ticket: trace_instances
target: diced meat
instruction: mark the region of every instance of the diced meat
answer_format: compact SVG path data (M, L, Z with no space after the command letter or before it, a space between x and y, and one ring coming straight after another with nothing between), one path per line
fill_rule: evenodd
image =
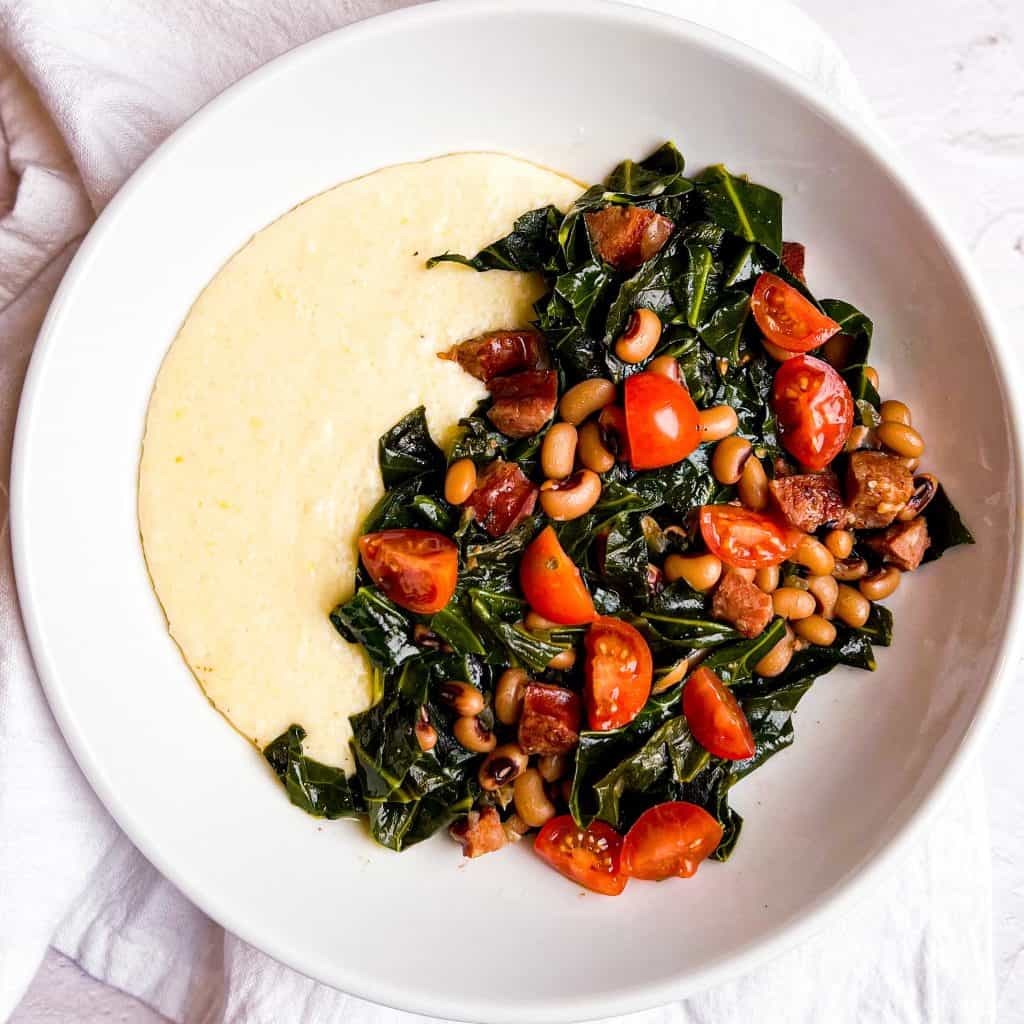
M811 533L827 523L839 522L845 519L846 509L838 482L832 474L798 474L774 479L770 485L770 490L781 513L790 524L800 530Z
M926 520L920 516L908 522L894 523L881 533L864 540L866 546L878 553L885 562L905 571L912 571L918 568L930 543Z
M499 537L507 533L533 512L537 501L538 489L525 475L517 464L498 459L490 463L478 477L477 486L464 505L471 509L477 522L493 537Z
M784 267L801 282L806 283L804 274L805 262L805 248L802 243L792 242L783 242L782 248L781 261Z
M898 458L877 451L860 450L850 453L846 481L846 502L850 512L850 524L857 529L879 529L889 526L903 506L911 497L914 489L913 478L909 470Z
M719 584L712 599L712 618L732 624L745 637L752 638L761 634L773 617L773 604L771 596L736 572L727 571Z
M496 377L522 371L539 369L548 365L546 345L542 333L531 329L493 331L461 342L444 353L439 353L439 358L456 361L462 369L477 379L487 382Z
M528 437L538 432L553 416L557 402L557 373L552 370L534 370L492 379L488 383L494 402L486 414L495 427L505 435L515 438Z
M506 834L498 812L491 806L478 811L470 811L468 815L452 824L449 829L449 834L462 846L464 857L473 858L501 849L507 842Z
M529 683L524 689L523 705L518 732L519 746L528 754L552 755L569 753L578 745L581 716L581 702L577 693L560 686L538 683Z
M674 228L673 221L649 210L629 205L611 205L601 210L585 214L585 220L593 247L600 258L620 270L635 269L658 253L668 240Z

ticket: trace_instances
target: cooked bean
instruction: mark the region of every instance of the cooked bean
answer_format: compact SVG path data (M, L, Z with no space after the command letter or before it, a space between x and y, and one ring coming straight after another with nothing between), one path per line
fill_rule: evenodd
M416 738L420 749L424 752L428 752L437 744L438 736L436 729L431 724L425 708L421 706L419 718L414 729Z
M806 591L791 587L779 587L772 595L773 608L775 615L792 620L803 619L815 613L816 601L813 595Z
M869 381L877 393L880 386L880 380L876 369L871 366L864 366L864 377Z
M693 663L694 658L684 658L679 661L668 670L665 675L655 679L652 689L652 694L659 694L670 688L688 675Z
M470 717L477 715L484 709L485 703L484 695L476 688L467 682L454 680L443 683L438 689L438 697L441 702L461 716Z
M457 460L448 468L445 479L444 492L445 500L454 505L462 505L471 495L476 488L477 478L477 471L474 462L469 458Z
M524 670L517 668L509 668L500 676L495 689L494 698L494 707L495 715L502 724L511 726L517 722L520 716L523 702L524 690L530 680L528 674Z
M474 753L488 753L496 748L497 742L494 733L485 728L478 717L458 717L453 726L453 731L455 738L460 745Z
M756 455L751 455L743 467L737 486L737 492L741 502L746 507L754 511L762 511L767 508L769 499L769 482L762 463Z
M816 646L829 646L834 643L837 635L836 627L823 616L815 614L795 622L793 627L796 634L801 638Z
M912 419L910 410L908 406L902 402L894 400L888 400L881 403L879 410L879 414L882 422L889 422L900 423L908 426L912 426Z
M772 593L778 588L780 580L780 570L778 566L772 566L756 570L754 582L764 593Z
M835 617L852 628L860 628L866 623L870 614L871 604L869 600L855 588L844 585L839 585L835 608Z
M797 548L792 558L795 562L808 568L812 574L822 576L831 575L835 568L835 559L832 553L825 545L810 535L805 535L801 539Z
M572 759L566 754L549 754L538 756L537 769L543 779L548 782L554 782L564 777L568 774Z
M849 530L835 529L826 534L824 541L825 545L836 559L847 559L852 552L854 543L854 535Z
M513 791L515 810L519 817L531 827L541 827L557 814L556 808L547 795L544 785L544 781L537 769L529 768L515 780Z
M735 575L749 582L754 582L756 575L756 569L745 567L733 567L730 571Z
M793 632L787 623L786 631L784 635L773 647L754 667L755 673L766 678L772 678L778 676L788 667L794 651L793 642Z
M854 581L862 579L868 572L867 562L863 558L856 557L852 558L837 559L832 573L838 581Z
M540 453L540 465L546 477L556 480L561 480L571 475L574 464L578 438L576 429L571 423L560 422L551 426L543 440Z
M667 377L678 382L682 379L678 361L675 356L667 355L657 357L647 366L647 372L653 373Z
M921 460L919 457L912 458L900 457L899 459L907 468L911 473L915 473L920 466Z
M766 338L762 338L762 344L766 352L771 358L780 363L794 357L800 353L789 351L773 343Z
M717 481L726 485L736 484L739 480L745 464L752 454L752 446L750 442L738 436L729 436L718 442L712 455L711 464L712 473Z
M543 510L548 517L556 521L566 521L575 519L587 513L597 502L600 497L602 488L601 480L594 471L587 469L577 471L565 481L547 481L541 486L540 503Z
M662 331L662 325L659 317L653 310L641 308L634 311L623 334L616 341L614 350L617 357L624 362L634 364L641 362L649 357L658 345Z
M601 378L590 378L579 383L565 392L560 403L559 410L563 419L572 425L579 425L591 415L614 401L616 392L615 386L611 381Z
M561 624L555 622L541 615L535 611L531 610L524 616L524 624L527 630L534 632L543 632L563 628Z
M478 770L478 782L484 790L493 791L512 782L528 768L528 756L517 743L505 743L492 750L482 762Z
M908 458L919 458L925 450L924 440L914 428L905 424L890 421L881 423L876 429L876 436L883 446L900 456Z
M722 572L722 561L712 554L696 555L681 555L673 554L666 559L664 565L665 576L671 582L682 579L695 590L703 592L711 589L718 581Z
M908 521L917 517L930 503L937 493L938 481L932 474L923 474L914 478L914 492L897 517L900 521Z
M899 586L902 573L894 567L889 566L870 574L862 579L859 584L860 592L871 601L880 601L890 596Z
M807 581L808 591L816 598L820 615L826 619L832 619L838 594L839 585L832 575L811 575Z
M609 471L615 464L615 456L605 444L600 427L595 420L589 420L580 427L578 437L578 453L580 462L588 469L596 473L603 473Z
M574 648L568 648L553 657L548 663L546 667L553 670L566 671L572 668L575 664L577 659L577 655Z
M730 405L719 405L698 412L698 431L701 442L711 442L720 441L735 433L738 428L738 417L736 412Z
M502 822L502 827L509 843L515 843L520 841L530 830L530 826L525 823L518 815L513 812L509 817Z
M867 447L871 447L870 440L871 436L871 432L869 428L863 425L859 425L852 428L845 444L845 451L850 452Z

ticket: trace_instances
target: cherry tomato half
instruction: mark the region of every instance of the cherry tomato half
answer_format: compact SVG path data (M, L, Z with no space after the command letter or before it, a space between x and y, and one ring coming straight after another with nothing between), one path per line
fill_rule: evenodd
M738 568L764 568L781 564L795 551L801 536L799 532L769 516L732 505L710 505L702 507L699 518L702 535L708 549L726 564Z
M600 617L593 622L585 638L586 655L584 700L587 711L589 725L592 730L607 731L625 726L640 712L650 695L653 673L652 657L647 642L638 630L628 623L614 617Z
M606 895L619 895L629 880L621 871L620 858L623 840L621 835L604 822L594 821L585 829L581 829L570 815L562 815L547 822L540 831L534 845L535 852L552 867L567 878L593 891Z
M854 403L848 387L837 371L827 363L814 357L803 355L783 362L775 375L772 398L772 406L778 418L784 447L802 464L813 471L823 469L843 450L852 427L854 411Z
M713 817L700 807L691 803L678 801L660 804L644 812L636 821L625 837L621 859L622 869L627 876L645 880L658 881L672 877L692 877L700 863L717 848L723 833L723 828Z
M689 678L683 689L683 710L691 732L700 745L716 757L731 760L743 760L753 756L756 751L756 745L747 719L739 703L731 691L714 672L705 667L699 667Z
M634 469L654 469L678 462L693 452L699 444L698 411L687 389L677 382L659 374L643 372L627 378L624 387L625 420L631 463Z
M578 625L591 622L596 616L592 599L578 569L565 553L553 528L549 526L542 531L525 550L519 569L520 583L527 601L532 609L551 621L565 625Z
M447 537L437 532L413 529L393 529L365 535L359 538L359 548L363 564L373 581L390 600L402 607L420 614L431 614L445 607L455 590L458 570L458 552L455 543Z
M796 289L774 274L764 273L758 278L751 300L751 309L758 327L770 342L790 352L805 352L818 347L840 330L840 325L820 311Z

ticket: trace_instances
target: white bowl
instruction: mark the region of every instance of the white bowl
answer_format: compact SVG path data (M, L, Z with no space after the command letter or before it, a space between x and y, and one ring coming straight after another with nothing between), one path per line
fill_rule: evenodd
M750 967L816 928L888 863L980 739L1020 620L1019 429L1012 370L971 273L878 139L767 59L690 24L633 8L559 2L422 6L325 36L252 75L198 114L148 161L105 211L66 275L36 348L19 418L12 502L14 547L22 606L40 675L66 738L97 793L138 847L195 902L230 930L289 964L345 991L402 1008L474 1021L549 1022L621 1013L676 998ZM876 319L874 362L886 386L910 403L929 446L928 465L941 476L978 538L975 549L959 549L906 582L894 599L896 639L874 675L843 670L820 681L797 713L797 743L734 791L747 829L730 863L706 866L693 881L633 887L619 900L585 895L537 862L526 846L468 864L443 837L399 856L374 847L357 824L319 822L292 808L258 756L207 704L173 646L147 576L135 525L136 477L144 411L159 362L195 296L227 257L258 229L312 193L384 165L460 150L503 150L594 180L625 154L641 155L668 137L680 143L693 168L719 160L777 188L786 196L785 235L805 242L817 293L848 298Z

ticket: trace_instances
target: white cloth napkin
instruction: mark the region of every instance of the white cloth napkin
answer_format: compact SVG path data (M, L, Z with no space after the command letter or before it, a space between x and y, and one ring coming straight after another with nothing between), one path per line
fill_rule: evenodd
M95 216L140 161L194 110L243 74L299 43L354 20L404 6L401 0L110 0L0 0L0 321L0 482L8 479L12 429L23 375L41 319L73 251ZM11 1013L50 943L98 978L137 996L174 1020L193 1024L287 1024L300 1021L358 1024L413 1024L425 1020L362 1002L303 978L223 931L195 908L138 853L99 804L69 754L42 698L20 624L8 540L0 534L0 1019ZM988 835L979 771L971 771L889 879L830 931L740 980L680 1003L629 1018L637 1024L773 1024L913 1024L982 1024L994 1018ZM704 23L770 53L834 98L867 116L864 100L835 45L812 22L783 0L651 0L646 4ZM6 489L1 523L6 534Z

